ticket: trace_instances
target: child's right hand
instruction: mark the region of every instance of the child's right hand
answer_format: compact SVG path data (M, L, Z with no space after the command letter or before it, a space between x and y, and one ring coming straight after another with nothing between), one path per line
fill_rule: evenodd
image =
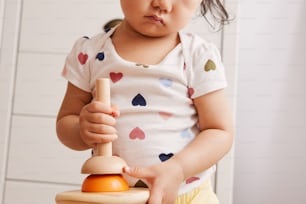
M116 121L115 117L119 117L119 111L116 106L110 107L105 104L98 101L93 101L83 107L80 113L79 120L80 130L80 134L81 138L88 146L93 147L98 143L103 143L110 142L114 140L118 137L117 132L115 128Z

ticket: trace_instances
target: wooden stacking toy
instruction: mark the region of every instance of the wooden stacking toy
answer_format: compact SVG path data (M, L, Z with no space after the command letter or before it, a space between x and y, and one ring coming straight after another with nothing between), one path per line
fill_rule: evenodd
M123 166L127 166L126 162L119 157L112 155L112 142L107 143L96 144L93 156L90 158L83 164L81 172L84 174L90 174L83 182L81 190L63 192L56 195L56 203L59 204L145 204L147 201L149 196L149 192L147 188L129 188L128 184L122 175ZM106 78L101 78L96 81L96 92L97 100L110 106L110 81Z

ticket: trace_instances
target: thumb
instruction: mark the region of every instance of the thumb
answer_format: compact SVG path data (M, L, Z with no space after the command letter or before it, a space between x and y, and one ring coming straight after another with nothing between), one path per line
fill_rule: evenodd
M123 172L132 177L138 178L142 178L144 179L153 177L153 173L150 169L142 167L124 167Z

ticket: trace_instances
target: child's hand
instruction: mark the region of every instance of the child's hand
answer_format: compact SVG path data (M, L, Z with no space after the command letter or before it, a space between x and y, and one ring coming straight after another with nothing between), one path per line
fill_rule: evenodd
M167 161L153 166L147 167L125 167L124 172L130 176L146 180L149 186L150 192L150 196L148 204L171 204L175 203L177 196L180 184L184 181L184 177L182 168L175 160L171 159Z
M117 132L115 128L116 121L115 117L119 116L119 110L115 107L110 107L98 101L94 101L83 107L80 113L79 119L80 129L80 135L82 139L85 143L91 147L94 147L98 143L104 143L114 141L117 137Z

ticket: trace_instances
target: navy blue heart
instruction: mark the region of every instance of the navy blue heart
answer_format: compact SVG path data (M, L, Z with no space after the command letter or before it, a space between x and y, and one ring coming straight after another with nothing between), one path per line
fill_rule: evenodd
M140 94L138 94L133 98L132 103L133 106L139 106L137 105L142 106L146 106L146 101L144 97Z
M105 57L104 52L101 52L96 55L96 59L100 60L98 61L103 61Z
M172 153L167 154L163 153L162 152L159 156L159 159L163 162L171 158L174 154Z
M148 188L147 184L142 181L143 180L138 180L136 184L133 186L136 187Z

